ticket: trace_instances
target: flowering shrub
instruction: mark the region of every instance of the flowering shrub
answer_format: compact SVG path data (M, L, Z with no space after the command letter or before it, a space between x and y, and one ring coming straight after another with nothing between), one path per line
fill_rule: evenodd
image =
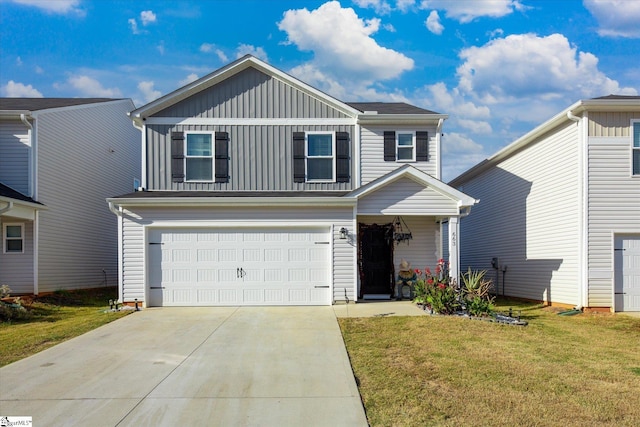
M417 277L414 286L415 302L429 308L433 313L442 314L451 314L463 310L474 316L490 314L493 309L492 303L493 299L487 294L491 283L483 280L484 272L478 273L469 271L466 276L462 275L463 287L459 286L456 280L449 276L448 263L440 258L434 273L428 267L423 270L415 269Z

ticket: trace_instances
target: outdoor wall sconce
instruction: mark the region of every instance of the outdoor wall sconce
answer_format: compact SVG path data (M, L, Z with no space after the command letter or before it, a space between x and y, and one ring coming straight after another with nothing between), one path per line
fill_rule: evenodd
M340 234L340 239L347 239L348 234L348 230L344 227L343 227L339 230Z

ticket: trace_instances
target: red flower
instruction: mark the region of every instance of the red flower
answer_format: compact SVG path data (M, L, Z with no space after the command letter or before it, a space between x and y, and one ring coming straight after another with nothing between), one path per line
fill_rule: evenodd
M446 285L442 283L441 283L437 286L441 289L445 289L446 287Z
M434 280L433 282L433 279L429 278L431 279L428 279L427 283L429 284L433 284Z
M422 274L421 270L417 269L414 270L414 271L417 275L421 275Z

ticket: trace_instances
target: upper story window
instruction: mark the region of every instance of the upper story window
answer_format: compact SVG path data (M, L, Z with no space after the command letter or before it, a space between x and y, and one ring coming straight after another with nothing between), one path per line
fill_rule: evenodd
M24 224L4 224L3 231L4 244L3 247L5 253L24 253Z
M429 161L428 146L428 132L424 131L384 131L383 135L384 139L384 161L407 162Z
M212 181L213 177L214 158L213 153L213 138L211 133L186 133L185 168L186 181Z
M396 161L415 161L416 156L415 155L415 133L411 132L398 132L396 135Z
M632 123L633 142L632 140L632 175L640 176L640 121L636 121Z
M335 179L334 157L335 149L334 133L317 133L313 132L306 135L306 177L307 181L320 181L333 182Z

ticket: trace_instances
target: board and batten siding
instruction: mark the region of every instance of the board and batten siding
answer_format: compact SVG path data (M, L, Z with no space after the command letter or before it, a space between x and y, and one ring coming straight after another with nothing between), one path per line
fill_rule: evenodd
M33 293L34 280L33 265L33 221L28 221L24 222L5 217L0 217L0 232L4 231L3 224L23 224L24 228L23 253L3 253L3 248L0 248L0 285L8 285L14 295ZM4 244L3 238L0 236L0 244Z
M638 114L632 117L628 114L618 113L619 117L610 114L602 115L607 117L606 124L613 126L613 130L600 129L597 135L613 135L588 138L588 234L589 306L613 307L614 272L613 257L614 233L640 233L640 177L631 177L631 146L630 123L632 118L640 119ZM596 114L590 114L588 119L592 120ZM621 127L622 122L626 123L625 127Z
M409 178L401 178L373 192L360 198L358 202L358 215L438 215L442 216L453 215L458 215L458 209L457 202L446 197L431 188L418 183Z
M30 196L30 168L31 142L29 136L29 130L22 122L16 121L0 120L0 182L25 195Z
M517 297L580 305L580 281L579 268L581 212L580 159L578 142L578 126L572 122L543 135L535 142L469 181L463 182L458 189L481 201L473 209L470 215L461 220L460 232L461 272L470 267L475 270L487 270L487 276L496 282L496 272L491 265L492 257L498 257L501 264L507 266L504 283L500 272L498 293Z
M630 137L630 123L632 119L640 119L638 113L622 112L589 112L588 118L589 120L588 133L590 137Z
M186 117L209 118L332 118L347 118L345 114L328 105L320 99L312 97L296 88L276 78L269 76L254 68L248 68L235 75L226 79L219 83L169 107L153 115L153 117Z
M409 126L392 127L390 126L363 126L361 129L361 173L361 184L364 185L408 163L420 170L434 177L437 177L438 161L436 157L437 150L436 127L419 127L413 128ZM427 131L429 139L428 147L429 161L408 162L384 161L384 131Z
M147 129L146 147L147 151L147 189L151 190L206 191L282 191L349 190L353 189L355 126L343 125L336 126L322 125L297 126L259 125L219 126L197 125L149 125ZM203 131L210 132L223 131L229 133L229 183L201 182L172 182L171 169L171 134L175 131ZM351 157L350 182L338 183L293 183L293 132L322 131L333 132L340 131L349 133Z
M441 243L440 225L436 221L436 217L424 216L414 216L409 215L401 217L411 231L413 239L407 242L397 243L394 248L394 263L396 276L398 272L400 263L403 259L409 262L412 268L423 270L429 268L435 272L435 268L438 260L438 249ZM384 224L393 223L394 216L367 215L358 215L358 222L365 224Z
M51 110L38 114L36 120L38 143L38 200L49 208L39 215L39 292L47 292L63 289L89 288L117 284L118 260L118 238L116 216L109 211L105 198L131 192L133 188L133 179L140 177L140 132L134 128L126 114L134 107L129 99Z
M182 208L133 208L125 209L123 217L123 269L122 284L124 301L143 301L145 297L145 259L147 251L145 245L145 226L161 224L165 227L173 227L188 226L201 228L206 227L249 227L288 226L294 227L301 226L333 227L333 258L331 262L333 270L333 297L334 301L355 300L354 289L355 243L354 239L339 239L339 229L345 227L353 233L354 226L352 207L316 207L310 208L286 207L278 208L269 206L257 208L226 207Z

